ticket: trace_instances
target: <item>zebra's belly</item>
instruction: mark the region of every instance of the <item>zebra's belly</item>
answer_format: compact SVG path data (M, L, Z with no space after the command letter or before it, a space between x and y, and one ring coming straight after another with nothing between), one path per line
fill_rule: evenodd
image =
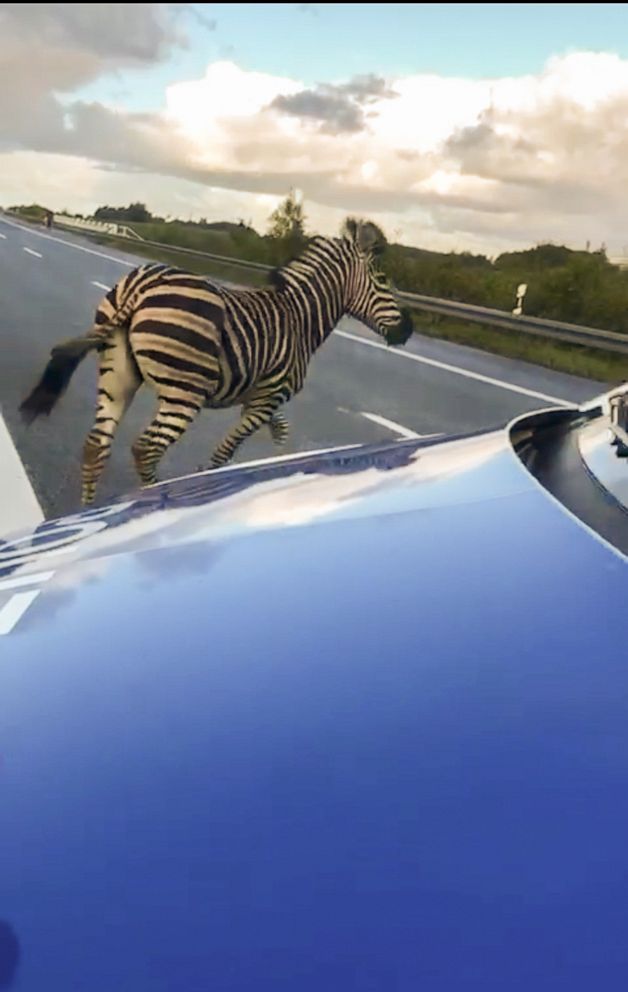
M258 391L260 384L256 382L252 383L242 383L238 385L234 383L230 383L228 388L218 389L213 395L208 395L204 405L209 409L223 409L238 405L245 406L251 397Z
M219 364L221 375L219 384L214 392L208 396L205 404L206 408L221 409L237 405L246 406L248 402L260 393L270 390L289 394L293 392L292 384L294 377L294 367L283 367L274 362L271 366L256 368L249 368L244 371L230 367L224 351L219 355Z
M237 396L222 397L212 396L208 396L205 401L204 406L205 409L225 409L239 404L243 402L243 400Z

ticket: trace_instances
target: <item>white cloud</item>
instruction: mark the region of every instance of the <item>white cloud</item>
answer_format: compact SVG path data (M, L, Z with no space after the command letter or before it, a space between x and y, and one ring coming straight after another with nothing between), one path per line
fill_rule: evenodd
M3 206L21 203L42 202L57 210L67 208L82 212L90 211L98 197L97 191L101 173L87 160L79 157L21 151L0 153L0 169Z
M172 119L184 123L186 136L194 143L196 164L237 174L240 187L246 188L246 176L255 177L256 190L265 176L273 193L285 175L285 189L295 180L304 191L311 219L352 210L371 212L413 241L433 246L495 250L545 239L623 243L628 211L624 204L627 141L625 124L628 113L628 62L612 54L583 52L552 58L538 75L480 81L419 75L389 81L389 90L397 95L370 99L362 128L334 134L312 119L313 107L322 113L322 100L301 103L307 110L300 119L293 111L300 103L292 100L290 113L277 112L277 95L310 94L295 81L248 73L224 62L211 67L203 80L173 86L166 103ZM232 115L220 95L227 88L236 110ZM329 112L337 117L337 106L330 100ZM178 113L185 105L187 117ZM335 88L344 95L347 87Z
M88 13L70 17L69 8L107 5L47 5L64 9L60 27L37 38L43 54L35 74L17 5L0 5L9 9L14 40L5 46L13 77L28 81L20 107L6 85L0 92L0 146L4 201L38 199L60 207L59 197L72 189L72 205L85 211L106 200L145 199L155 212L219 218L244 217L262 228L277 199L295 185L302 190L311 226L324 232L334 231L348 211L374 216L394 238L441 249L498 251L547 239L582 245L587 240L621 251L628 223L625 192L628 169L628 61L607 53L582 52L552 58L538 75L486 80L417 75L385 80L373 75L307 89L300 81L247 70L225 60L211 64L202 79L177 83L167 88L161 114L129 114L115 108L75 102L67 94L114 59L115 39L90 30ZM145 28L140 46L124 48L123 59L158 59L164 50L163 5L125 5L149 10L135 13ZM46 167L53 152L58 170ZM63 106L56 97L59 89L66 91Z
M300 89L299 83L288 78L276 77L262 73L243 70L230 61L219 61L208 66L204 78L196 81L178 83L169 87L166 94L166 111L183 129L188 136L201 141L206 139L208 134L207 128L214 128L222 122L253 118L279 95L293 94Z
M178 216L186 219L204 217L210 220L242 219L263 230L268 217L279 201L279 195L257 194L206 186L195 182L148 173L140 175L135 171L101 169L88 159L73 156L23 151L0 153L1 205L6 206L19 203L40 202L55 210L69 209L87 215L104 203L128 203L139 198L149 203L154 213L163 216ZM330 230L338 226L342 215L339 211L338 220L331 221Z

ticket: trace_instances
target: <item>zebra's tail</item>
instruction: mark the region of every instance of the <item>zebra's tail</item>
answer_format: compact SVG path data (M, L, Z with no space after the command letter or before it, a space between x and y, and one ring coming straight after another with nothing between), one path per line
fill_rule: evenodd
M41 415L49 415L59 399L67 388L73 374L80 363L89 352L99 347L107 336L106 328L100 325L86 335L63 342L52 349L51 356L39 382L21 404L19 410L25 422L29 424Z

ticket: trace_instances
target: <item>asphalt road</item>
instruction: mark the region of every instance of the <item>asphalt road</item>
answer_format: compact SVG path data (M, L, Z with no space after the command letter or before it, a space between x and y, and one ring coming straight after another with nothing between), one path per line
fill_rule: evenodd
M600 392L603 385L417 335L403 350L388 349L355 321L346 320L314 358L304 390L285 410L293 427L286 453L404 437L404 431L424 434L459 432L506 423L514 415L558 402L578 403ZM17 406L40 375L52 347L59 340L84 333L105 288L142 260L132 255L54 230L51 235L0 217L0 411L43 512L48 518L75 511L79 508L79 460L83 440L91 426L96 395L96 361L87 359L76 373L67 393L51 417L27 428L20 421ZM140 391L119 430L113 452L99 488L98 503L137 487L129 445L152 418L154 395L147 389ZM212 449L237 416L237 410L204 413L161 462L160 478L180 476L208 463ZM0 431L0 534L7 529L1 518L2 507L12 500L20 508L24 494L14 494L12 469ZM251 439L239 450L237 461L247 461L277 454L265 430Z

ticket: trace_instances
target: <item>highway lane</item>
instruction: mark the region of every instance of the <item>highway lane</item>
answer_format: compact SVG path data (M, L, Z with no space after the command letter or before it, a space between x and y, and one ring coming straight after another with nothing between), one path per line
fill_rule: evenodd
M285 452L325 448L338 444L368 443L416 434L449 433L502 424L515 414L560 402L578 403L604 389L602 385L416 334L404 350L391 350L354 321L346 320L314 358L304 390L287 408L293 430ZM19 225L0 216L0 337L3 358L0 364L0 409L43 512L48 517L75 511L78 507L80 450L92 420L95 399L96 363L91 357L77 370L69 390L50 419L40 421L25 429L16 408L43 368L51 348L58 340L82 333L91 323L95 307L107 287L142 259L61 231L45 232ZM141 390L118 432L113 452L99 491L98 502L137 487L129 446L151 418L155 396L147 389ZM235 418L236 410L204 413L162 461L160 478L185 474L206 463L214 446ZM237 455L238 462L277 454L265 430L250 440ZM11 494L2 486L6 503Z

